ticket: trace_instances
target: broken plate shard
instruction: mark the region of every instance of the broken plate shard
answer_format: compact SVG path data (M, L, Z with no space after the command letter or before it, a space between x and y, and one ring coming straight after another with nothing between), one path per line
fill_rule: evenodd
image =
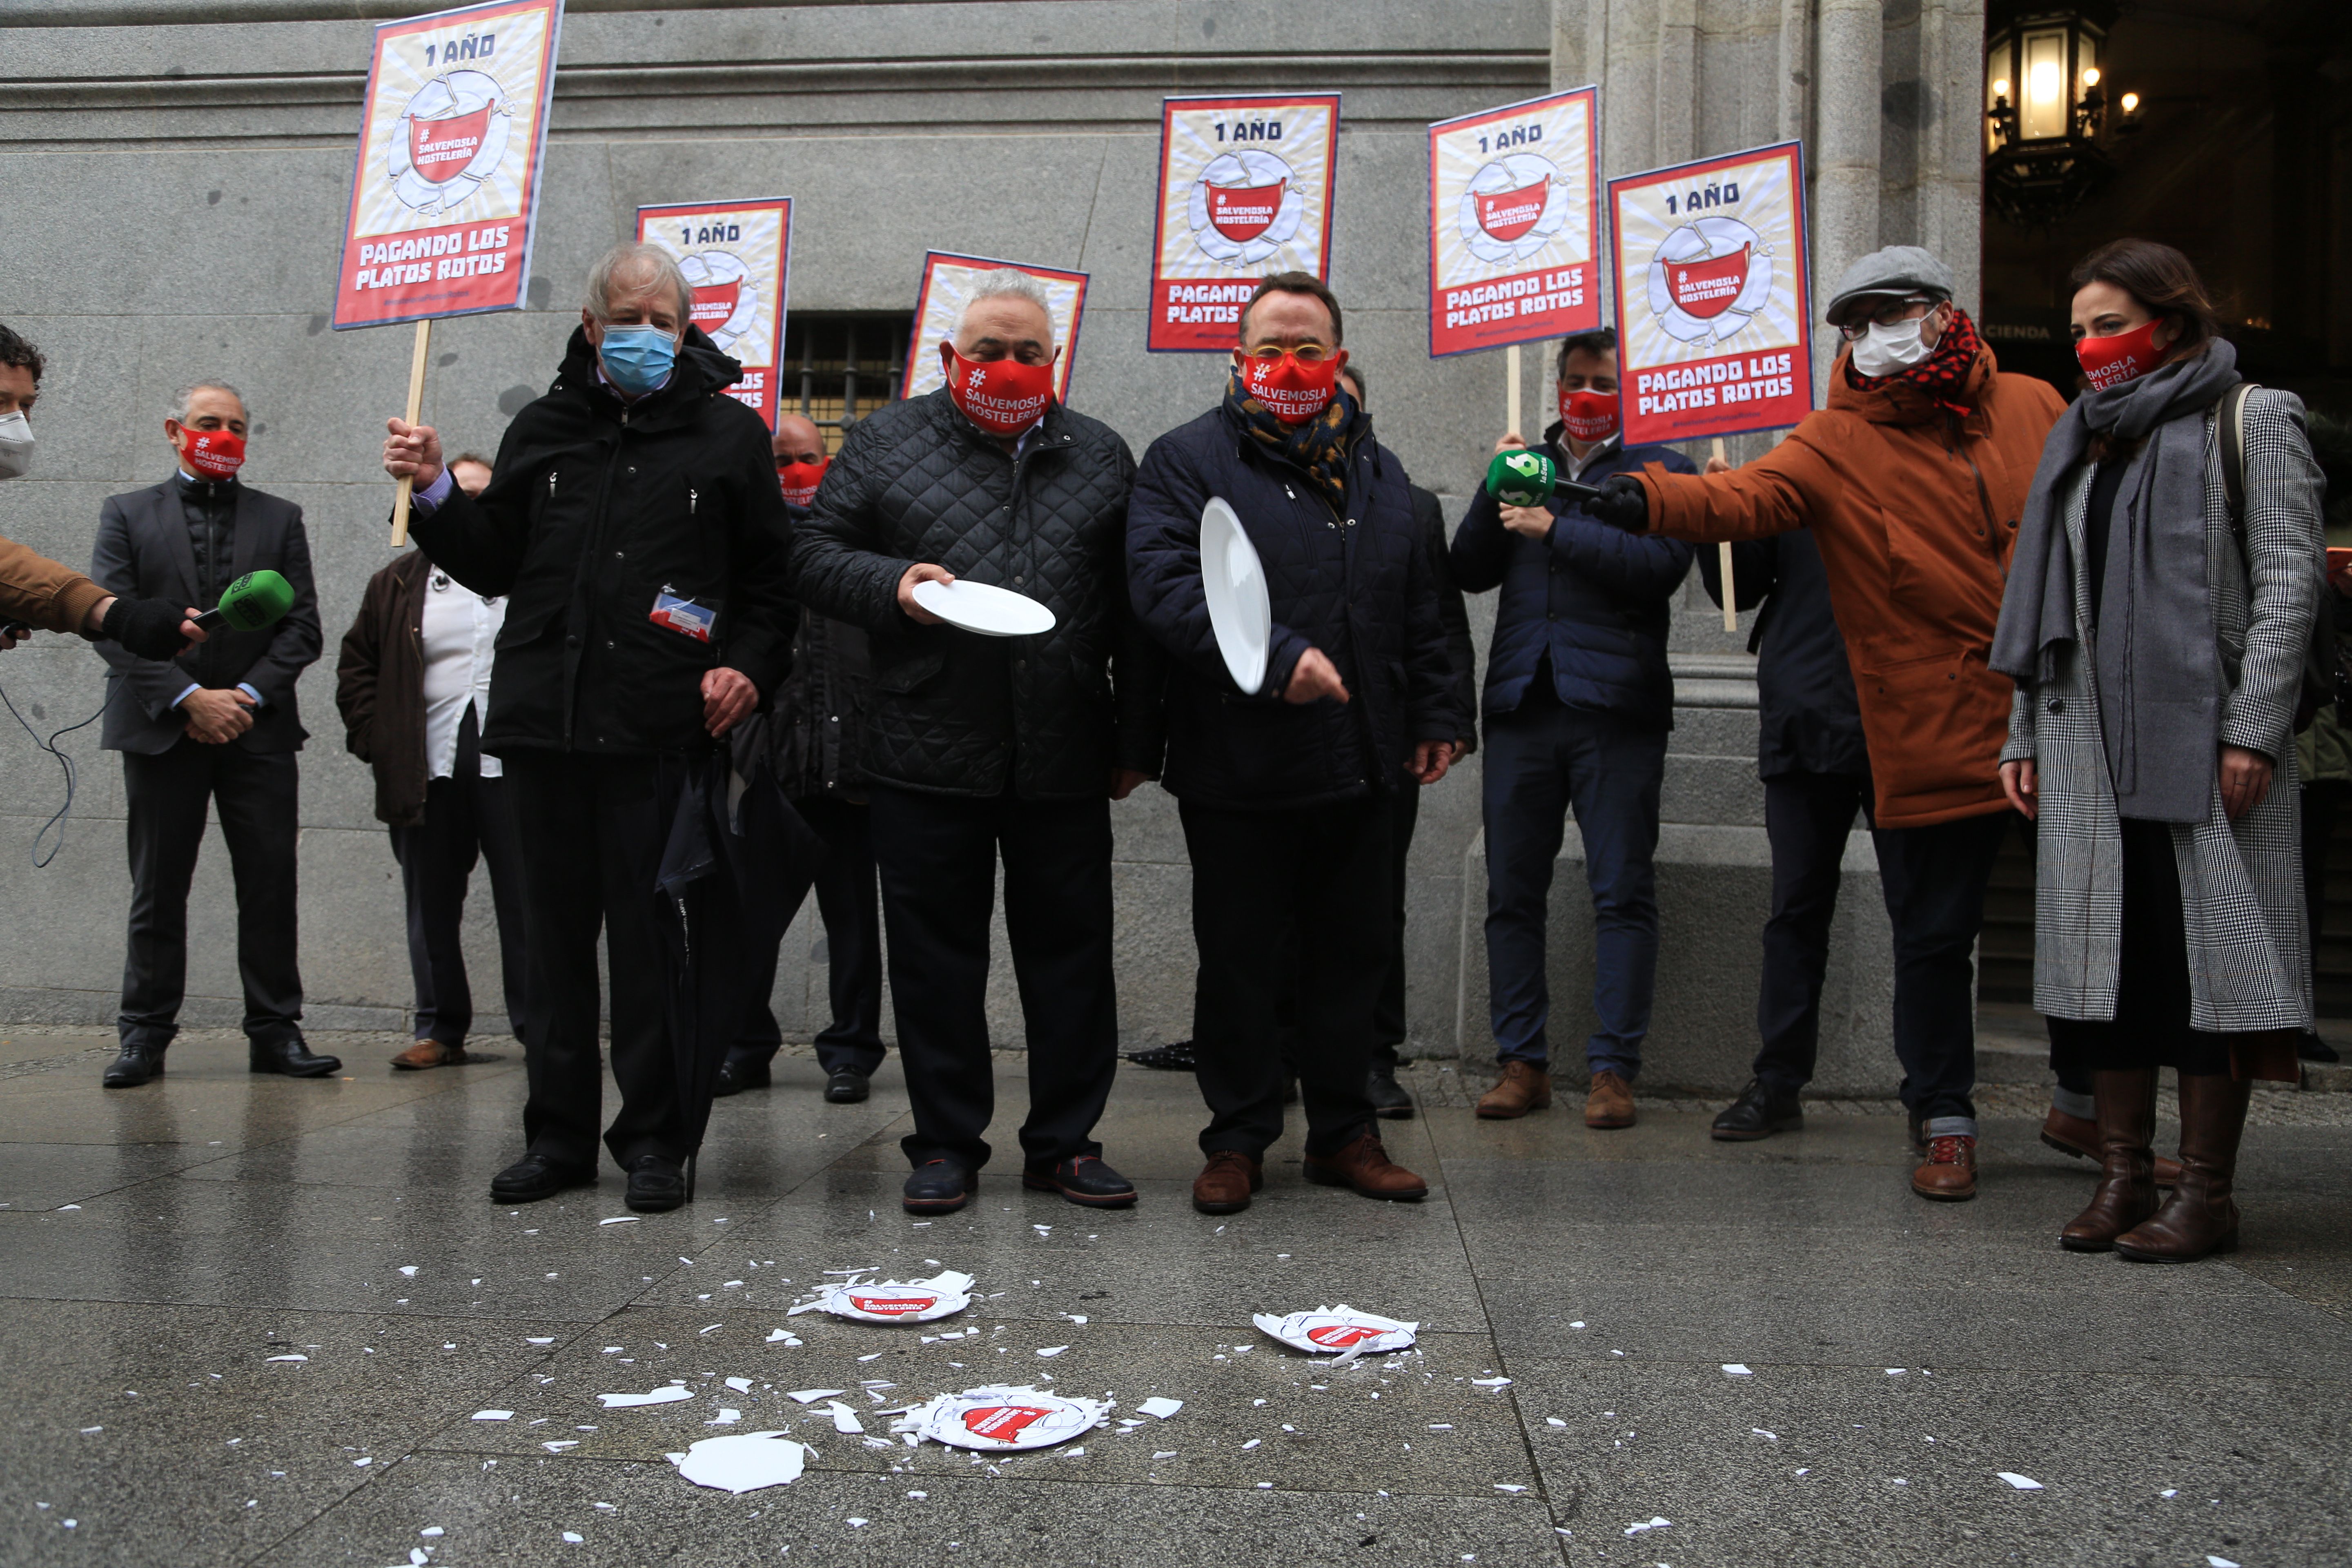
M787 1316L813 1310L856 1321L882 1323L927 1322L952 1315L969 1306L973 1277L950 1269L930 1278L914 1280L832 1284L820 1289L814 1298L791 1308Z
M672 1384L653 1390L646 1394L600 1394L596 1396L606 1409L638 1407L690 1400L695 1396L693 1390L682 1384Z
M704 1439L694 1443L677 1463L680 1475L695 1484L736 1494L792 1482L802 1475L810 1449L775 1431L763 1431Z
M813 1388L789 1392L787 1397L804 1405L811 1404L819 1399L830 1399L846 1391L839 1388Z
M1036 1449L1060 1444L1104 1422L1110 1407L1108 1403L1042 1392L1033 1387L986 1386L943 1395L909 1410L892 1429L917 1434L952 1447L984 1452Z
M2044 1489L2042 1483L2031 1478L2014 1472L2001 1471L1997 1473L1998 1477L2017 1490L2032 1490Z
M1160 1396L1144 1399L1135 1407L1144 1415L1165 1419L1178 1413L1183 1406L1184 1401Z
M1413 1345L1419 1323L1403 1321L1342 1305L1286 1315L1255 1314L1253 1321L1265 1333L1307 1352L1338 1352L1342 1363L1365 1355L1401 1351Z

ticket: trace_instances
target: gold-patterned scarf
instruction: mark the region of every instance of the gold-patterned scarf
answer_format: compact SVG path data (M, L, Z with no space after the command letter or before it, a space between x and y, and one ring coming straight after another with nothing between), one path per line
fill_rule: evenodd
M1251 437L1307 473L1339 509L1346 506L1346 470L1349 445L1360 411L1353 399L1338 388L1331 401L1316 418L1299 425L1286 424L1249 394L1238 370L1230 374L1225 402L1238 416Z

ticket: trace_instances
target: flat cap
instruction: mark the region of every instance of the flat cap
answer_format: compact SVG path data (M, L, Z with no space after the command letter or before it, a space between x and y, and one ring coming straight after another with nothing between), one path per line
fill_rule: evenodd
M1949 299L1956 289L1952 271L1932 253L1919 247L1897 245L1874 251L1853 263L1841 277L1826 310L1826 320L1832 325L1840 324L1842 313L1850 303L1865 297L1922 293L1939 299Z

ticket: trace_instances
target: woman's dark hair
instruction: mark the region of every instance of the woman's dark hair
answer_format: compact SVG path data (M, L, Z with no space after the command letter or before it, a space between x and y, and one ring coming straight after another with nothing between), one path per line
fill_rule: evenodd
M1613 328L1603 327L1567 336L1561 342L1556 363L1556 376L1563 379L1567 372L1567 363L1571 354L1580 352L1600 355L1615 352L1618 346L1618 335Z
M2169 246L2137 238L2123 238L2104 245L2079 261L2069 275L2072 287L2076 291L2095 281L2109 283L2131 295L2143 308L2175 323L2179 334L2168 352L2168 360L2181 360L2202 351L2210 342L2221 335L2221 322L2207 290L2188 256Z

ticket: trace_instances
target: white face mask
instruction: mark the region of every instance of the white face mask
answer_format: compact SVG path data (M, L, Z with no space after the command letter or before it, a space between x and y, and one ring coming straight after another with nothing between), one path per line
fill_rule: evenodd
M21 478L28 471L33 455L34 439L27 418L21 411L0 416L0 479Z
M1866 377L1884 377L1921 362L1932 352L1922 337L1921 330L1925 321L1924 317L1885 325L1874 322L1869 326L1866 336L1852 342L1852 361L1854 370Z

